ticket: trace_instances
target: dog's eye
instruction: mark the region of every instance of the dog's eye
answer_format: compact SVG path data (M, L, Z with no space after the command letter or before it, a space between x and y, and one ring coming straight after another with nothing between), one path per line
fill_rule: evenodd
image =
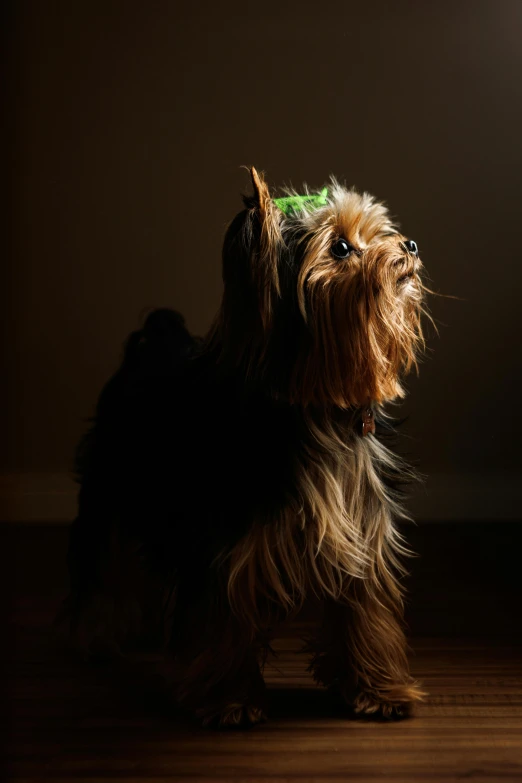
M343 238L339 238L332 244L331 249L332 254L335 258L340 259L345 259L353 252L354 248Z

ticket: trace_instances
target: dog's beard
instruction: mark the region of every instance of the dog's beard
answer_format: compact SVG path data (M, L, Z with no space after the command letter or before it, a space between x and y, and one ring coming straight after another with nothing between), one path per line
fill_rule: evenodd
M372 401L379 403L404 396L399 377L416 365L418 350L423 341L420 321L423 289L418 274L419 262L379 245L362 259L359 268L351 273L331 272L331 266L321 272L316 265L312 272L301 276L300 307L310 333L310 340L298 355L291 381L290 401L308 404L332 404L344 408L365 405Z
M327 280L307 281L300 313L294 312L289 326L287 318L278 316L287 306L284 297L278 301L267 330L249 316L244 318L232 317L223 309L211 333L223 361L230 363L244 376L245 380L274 397L297 405L337 406L342 408L359 407L372 402L381 403L402 397L404 392L399 379L416 365L418 353L423 344L421 324L423 287L416 271L411 277L399 278L408 273L394 267L392 261L385 273L375 274L369 265L364 273L336 275ZM252 301L251 312L256 307Z

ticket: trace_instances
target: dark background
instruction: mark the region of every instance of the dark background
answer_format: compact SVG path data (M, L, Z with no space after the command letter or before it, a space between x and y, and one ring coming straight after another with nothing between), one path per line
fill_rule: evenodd
M332 174L387 201L406 233L417 241L434 289L459 299L432 298L430 305L440 329L439 337L429 332L429 352L418 379L409 380L405 450L430 479L412 505L421 518L519 518L520 433L516 411L522 378L520 355L522 92L522 4L516 0L475 0L451 2L312 2L263 4L63 0L21 0L8 6L8 120L12 205L8 220L8 284L4 287L6 405L3 474L62 474L70 470L73 450L103 382L117 365L121 344L146 307L169 305L181 310L196 333L206 331L221 295L220 247L225 225L241 207L239 194L249 186L242 164L265 169L270 183L319 186Z
M2 647L6 700L4 741L8 778L30 780L116 779L128 774L138 782L173 775L209 780L358 779L431 780L522 780L522 729L520 437L518 406L522 371L520 348L522 116L522 0L391 0L279 3L143 0L14 0L2 4L5 65L5 178L12 190L0 233L1 423L0 507L0 523L0 615L6 639ZM206 734L176 713L162 690L152 655L121 659L114 665L87 665L65 650L52 625L67 589L68 526L75 512L75 488L69 477L74 447L104 381L117 365L123 341L147 307L169 305L183 310L193 331L207 329L221 296L220 248L225 226L239 209L248 178L242 164L265 170L271 184L320 187L331 173L386 200L408 235L418 241L434 290L457 298L430 301L440 334L429 333L429 351L418 378L409 379L409 397L397 412L410 415L401 447L429 478L411 502L416 519L438 522L401 528L417 557L408 559L406 618L413 649L412 670L430 694L415 719L394 726L349 722L333 715L327 693L313 688L293 638L283 637L270 679L270 723L251 734Z

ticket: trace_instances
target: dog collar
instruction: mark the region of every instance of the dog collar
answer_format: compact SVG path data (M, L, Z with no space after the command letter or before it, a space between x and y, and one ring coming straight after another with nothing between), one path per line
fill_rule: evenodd
M376 430L375 420L373 410L369 407L365 407L362 412L362 436L364 437L371 433L371 434L375 434Z
M290 196L273 199L276 206L287 215L295 214L300 210L308 207L319 208L327 204L328 189L326 186L320 193L303 195Z

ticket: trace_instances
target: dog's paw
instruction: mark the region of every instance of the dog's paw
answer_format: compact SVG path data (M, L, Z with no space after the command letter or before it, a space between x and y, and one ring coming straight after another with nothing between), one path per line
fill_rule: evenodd
M363 691L358 694L352 704L353 711L356 717L377 720L400 720L410 717L415 703L421 701L426 694L421 690L417 684L413 683L408 685L398 685L392 688L388 689L386 693L381 695L374 692Z
M259 707L248 704L241 704L237 703L228 705L219 712L205 715L202 719L202 726L210 728L225 729L242 729L249 728L259 723L266 721L266 716L263 710Z

